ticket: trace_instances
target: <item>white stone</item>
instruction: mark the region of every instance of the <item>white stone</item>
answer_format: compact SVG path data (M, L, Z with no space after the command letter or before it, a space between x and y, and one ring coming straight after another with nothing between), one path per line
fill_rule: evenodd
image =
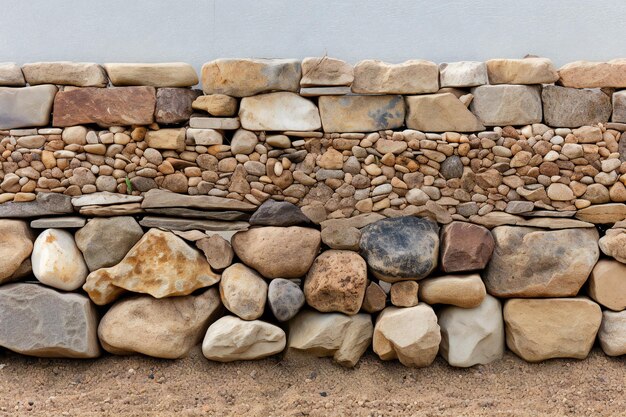
M602 349L608 356L615 356L626 355L626 311L617 312L609 311L603 311L601 325L598 334L598 338Z
M84 284L89 271L81 253L74 240L73 235L64 230L58 229L46 229L35 241L31 259L32 263L33 273L38 280L42 283L61 290L70 291L76 290Z
M321 128L321 122L319 112L314 103L294 93L288 92L278 92L242 98L240 106L239 115L242 127L247 130L258 131L283 131L287 130L300 131L313 131Z
M439 67L441 88L450 87L471 87L488 84L488 79L487 68L484 62L466 61L460 61L462 62L442 63Z
M230 266L223 271L219 286L221 299L227 309L241 318L245 320L254 320L259 318L263 314L267 297L268 285L262 277L257 272L241 263L237 263Z

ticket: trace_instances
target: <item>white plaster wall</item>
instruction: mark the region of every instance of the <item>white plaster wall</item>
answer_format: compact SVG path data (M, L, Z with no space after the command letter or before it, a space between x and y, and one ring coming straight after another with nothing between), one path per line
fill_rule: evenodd
M529 53L550 57L558 66L577 59L604 60L626 55L626 0L295 0L0 0L0 61L15 61L19 63L47 60L65 60L107 62L135 62L186 61L199 68L204 62L219 57L280 57L297 58L326 54L353 62L366 58L375 58L393 62L414 58L423 58L439 62L459 60L483 60L496 57L521 57Z

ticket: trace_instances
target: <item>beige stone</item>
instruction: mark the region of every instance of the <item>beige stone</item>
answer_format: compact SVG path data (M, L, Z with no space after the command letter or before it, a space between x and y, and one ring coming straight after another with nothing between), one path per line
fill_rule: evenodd
M598 243L601 250L605 255L615 258L618 261L626 264L626 229L620 228L613 228L606 231L605 235L601 238Z
M408 128L413 129L430 132L444 132L448 131L469 132L484 130L485 128L460 100L450 93L439 94L412 96L405 97L408 109L406 117L406 124Z
M302 77L299 84L303 87L322 86L348 86L353 82L354 78L353 70L352 66L344 61L337 59L324 56L322 57L308 57L303 59L302 64Z
M626 355L626 311L617 312L609 311L603 311L602 323L598 335L600 345L605 354L612 356Z
M391 64L375 60L365 60L356 64L354 68L354 80L352 84L352 92L359 94L415 94L432 93L437 91L439 87L439 73L438 66L433 62L422 60L412 60L397 64Z
M18 220L0 219L0 285L12 281L24 262L28 261L33 249L34 236L26 221Z
M622 88L626 87L626 59L617 59L605 62L576 61L565 65L559 69L559 81L563 86L577 88L598 88L607 87Z
M370 132L398 128L404 124L405 108L403 97L398 95L366 96L351 95L353 96L321 96L318 103L323 128L324 132Z
M383 289L378 284L374 282L370 282L366 289L364 299L362 305L362 310L368 313L376 313L383 310L386 305L386 300L387 296Z
M487 68L484 62L462 61L461 62L443 63L439 65L440 78L441 88L452 87L471 87L488 84Z
M198 84L198 77L192 66L186 63L178 62L173 62L169 63L108 63L104 65L113 86L142 86L165 87L188 87Z
M486 294L485 286L479 274L472 274L468 275L449 275L433 278L424 279L420 282L419 295L420 300L429 304L446 304L464 308L474 308L480 305L485 298Z
M588 292L590 297L603 306L615 311L621 311L626 309L626 265L614 260L604 259L600 259L593 269L588 284L589 285Z
M501 85L487 85L476 87L471 89L471 93L474 97L469 108L482 124L486 126L503 126L510 125L514 126L532 124L541 122L543 117L541 100L539 87L535 86L517 85L512 85L505 84Z
M418 305L418 298L419 284L415 281L402 281L391 284L390 296L392 305L399 307L412 307Z
M317 108L313 102L294 93L288 92L278 92L274 93L264 94L249 97L245 97L241 100L239 114L241 124L244 129L255 131L283 131L287 130L300 131L311 131L319 129L321 125L320 116Z
M209 95L199 96L192 102L192 109L205 111L214 116L221 117L227 117L235 115L237 111L238 102L235 98L222 94L211 94Z
M612 203L608 204L603 204L590 206L577 211L576 218L580 220L597 224L612 224L622 220L626 219L626 204L618 203Z
M487 70L490 84L549 84L557 81L559 76L551 61L547 58L531 57L522 59L494 59L486 61Z
M0 64L0 86L13 87L22 87L26 85L24 77L20 67L16 63L12 62L4 62Z
M174 150L183 151L185 148L185 142L186 132L184 127L179 129L168 129L150 130L146 132L145 141L148 146L155 149Z
M553 358L566 358L585 359L592 347L601 322L602 314L600 307L595 303L583 297L575 298L519 299L512 299L507 301L504 306L504 318L506 325L506 342L509 349L528 362L537 362Z
M43 84L47 84L68 85L82 87L105 87L108 83L108 79L106 73L100 65L94 63L66 62L49 62L27 63L22 66L22 71L26 80L31 86Z
M242 319L247 320L254 320L260 318L264 311L267 298L268 285L262 277L255 271L241 263L237 263L232 265L224 270L219 284L220 296L225 307L230 311Z
M575 197L572 190L567 185L559 183L551 183L547 190L547 194L550 199L554 201L569 201L574 199Z

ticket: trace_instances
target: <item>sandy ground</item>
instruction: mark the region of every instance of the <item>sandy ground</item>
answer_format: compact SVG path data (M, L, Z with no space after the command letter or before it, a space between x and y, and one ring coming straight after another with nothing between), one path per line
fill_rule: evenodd
M596 348L587 360L554 360L539 364L528 364L507 352L503 360L488 365L465 369L451 368L439 357L430 368L408 369L395 362L381 362L371 351L365 355L355 369L343 369L329 360L304 357L271 358L261 361L223 364L206 361L197 348L188 358L174 361L158 360L140 356L124 357L105 356L97 360L78 361L29 358L9 353L0 353L0 415L15 416L272 416L469 416L626 415L626 358L609 358Z

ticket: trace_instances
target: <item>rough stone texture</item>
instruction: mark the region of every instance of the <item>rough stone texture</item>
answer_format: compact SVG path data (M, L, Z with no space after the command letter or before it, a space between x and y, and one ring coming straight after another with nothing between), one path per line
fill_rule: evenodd
M220 117L227 117L235 115L237 111L238 103L238 99L222 94L213 94L209 95L202 95L196 98L192 104L192 108L196 110L200 110L208 112L210 115Z
M487 68L484 62L462 61L461 62L443 63L439 65L440 79L441 88L452 87L471 87L488 84L488 79Z
M501 359L504 353L505 343L504 326L500 301L488 295L481 304L473 308L446 307L438 312L438 323L441 329L441 342L439 351L441 355L451 366L462 367L469 367L479 364L486 364Z
M412 307L418 304L418 298L419 284L414 281L401 281L395 283L391 285L390 294L391 302L393 306L400 307Z
M407 216L382 220L371 224L363 228L360 244L363 256L366 260L371 272L379 279L389 282L393 282L405 280L418 280L426 277L436 268L439 248L438 225L430 220Z
M536 123L540 123L543 117L540 93L540 88L536 86L512 85L487 85L476 87L471 89L471 93L474 97L470 105L470 109L483 125L488 126L504 126L511 125L516 126Z
M153 123L156 100L155 88L146 86L137 87L97 88L84 88L68 90L57 93L54 100L53 126L62 127L94 123L104 126L131 125L147 125Z
M299 84L303 87L322 86L348 86L353 82L354 78L353 69L351 65L341 60L325 56L323 57L308 57L303 59L302 64L302 77Z
M170 217L162 217L146 216L138 223L142 226L150 228L160 228L168 230L190 231L191 230L218 231L234 231L245 230L249 226L247 222L237 221L204 220L200 219L190 219Z
M254 320L260 318L264 311L267 297L268 285L260 275L255 271L241 263L237 263L230 266L223 271L219 285L220 296L224 305L228 310L244 320Z
M123 355L138 353L159 358L174 359L186 356L190 350L201 341L209 325L220 315L222 308L217 290L212 288L201 294L161 299L155 299L149 296L136 296L122 300L114 304L102 318L98 327L98 336L103 348L112 354Z
M192 105L194 101L201 93L201 91L182 88L158 88L156 94L155 122L162 124L176 124L186 122L191 116L193 112Z
M303 291L296 283L286 279L280 278L276 278L270 281L268 291L267 300L271 310L276 319L281 322L288 321L296 315L305 304L305 297Z
M299 90L301 74L301 66L299 61L286 59L219 59L204 64L202 68L202 86L205 94L223 94L238 97L244 97L272 91L291 91L295 92Z
M485 286L482 281L480 275L475 274L469 275L450 275L426 279L420 282L419 295L420 300L429 304L446 304L456 306L462 308L473 308L479 306L485 298L486 294Z
M558 72L560 77L559 81L563 86L577 88L601 88L605 87L626 88L626 59L616 59L606 62L600 62L578 61L567 64L560 68Z
M142 86L165 87L187 87L196 85L199 81L196 73L192 66L186 63L176 62L169 63L108 63L104 65L113 86Z
M216 235L209 236L196 241L196 245L206 256L208 262L213 269L221 270L231 265L234 256L234 252L229 241L228 241L219 235L215 234Z
M530 57L522 59L494 59L486 61L487 70L490 84L549 84L555 82L559 79L559 75L549 58Z
M350 315L356 314L360 310L367 284L367 266L365 260L358 254L352 251L328 250L316 258L309 270L304 285L304 292L307 304L321 312L340 312Z
M119 264L109 268L104 268L90 273L83 288L94 302L99 305L108 304L120 296L125 290L129 291L149 294L156 298L161 298L171 296L188 295L197 289L213 285L219 281L220 276L214 273L203 255L186 244L185 241L170 232L166 232L156 229L150 229L133 247Z
M260 206L250 218L249 223L254 226L280 226L285 227L305 224L309 224L310 222L309 218L304 215L299 207L289 202L281 202L269 199Z
M362 94L415 94L432 93L437 91L439 87L439 75L438 66L433 62L421 60L411 60L398 64L391 64L375 60L363 60L356 64L354 68L354 80L351 88L353 93Z
M120 194L108 192L99 192L91 194L85 195L72 198L71 203L74 207L80 207L98 205L111 205L127 203L134 203L141 202L144 198L141 196L136 196Z
M626 355L626 311L619 312L607 311L603 311L602 316L602 322L598 334L600 345L605 354L612 356Z
M599 123L606 123L611 115L612 111L611 100L609 96L599 89L577 89L551 85L547 85L542 88L542 99L545 123L550 126L561 127L579 127L585 125L595 125Z
M193 208L205 210L232 210L251 211L256 210L256 206L247 202L215 196L193 196L181 195L164 190L153 189L147 192L144 196L142 203L142 208L146 209L151 208L170 208L174 207Z
M208 359L221 362L227 362L239 360L252 360L259 359L279 353L285 348L286 342L285 332L277 326L257 320L251 321L245 321L233 316L225 316L213 323L208 329L202 344L203 355Z
M86 225L86 219L81 217L75 216L67 216L65 217L59 217L41 218L31 221L30 227L36 229L61 228L59 229L70 228L80 228Z
M362 310L368 313L376 313L383 310L385 308L387 295L380 285L372 281L366 289L364 299L362 305Z
M626 229L622 228L611 228L606 231L605 235L599 241L599 246L602 252L606 255L616 259L618 261L626 264Z
M0 87L0 108L3 110L0 113L0 129L12 129L16 128L44 126L48 125L52 108L53 102L58 90L56 86L52 85L42 85L40 86L26 87L20 88Z
M597 224L611 224L626 219L626 205L621 203L611 203L607 204L603 204L591 206L581 209L576 212L576 218L580 220Z
M431 132L444 132L448 131L465 132L470 132L484 130L485 128L476 117L457 97L450 93L437 94L414 96L409 96L405 98L408 108L408 112L406 118L406 124L408 128Z
M81 253L75 242L71 233L61 229L46 229L35 240L31 257L33 273L38 280L44 284L59 289L67 291L72 291L81 287L84 283L89 271Z
M34 235L26 222L17 220L0 219L0 284L12 281L17 278L16 274L24 263L28 261L33 249L33 245Z
M562 297L575 296L587 279L599 257L598 242L598 232L594 229L569 229L549 231L525 227L500 226L491 230L495 240L495 249L491 260L483 276L487 290L492 295L500 297Z
M376 321L373 338L373 351L383 360L390 360L397 359L404 365L410 367L424 367L430 365L436 357L441 339L440 328L437 322L437 317L431 307L423 303L414 307L404 308L388 307L380 313Z
M354 367L371 343L373 332L371 317L366 314L360 314L349 316L338 313L324 314L312 311L303 311L289 322L289 331L288 350L293 351L302 351L320 357L327 357L332 356L335 362L347 367Z
M607 259L600 259L594 267L591 273L588 284L588 293L590 297L603 306L615 311L621 311L626 309L626 265L618 261Z
M622 123L626 122L626 91L623 90L612 93L612 112L611 121L614 122Z
M601 322L602 316L600 306L583 297L560 299L556 298L546 299L516 299L508 300L504 306L504 318L506 325L506 342L509 349L528 362L537 362L553 358L566 358L585 359L592 347Z
M146 131L145 142L149 147L156 149L184 151L185 147L185 128L175 129L171 129L161 129L154 131Z
M320 248L321 240L320 232L313 229L293 226L288 228L278 227L262 227L236 233L232 238L231 243L236 254L245 264L255 269L267 278L299 278L306 274L318 253Z
M403 97L396 95L376 96L321 96L318 103L323 128L324 132L367 132L398 128L404 124L405 110Z
M0 346L22 354L41 357L94 358L100 355L97 333L98 320L96 310L87 297L74 293L63 293L35 284L11 284L0 287L0 341Z
M484 269L492 255L495 244L493 237L487 228L482 226L464 222L455 222L442 226L440 251L441 255L441 269L445 272L460 272Z
M120 217L102 218L95 218L90 220L84 227L77 231L75 236L76 244L81 251L90 272L98 269L113 266L120 262L129 251L139 240L143 235L143 230L133 217L127 216L118 216Z
M359 251L360 247L360 243L361 233L356 227L343 227L331 226L323 228L321 234L322 242L332 249Z
M35 201L23 202L9 202L0 204L0 218L27 218L53 215L57 215L73 213L73 209L70 196L54 193L37 193Z
M8 87L22 87L26 85L26 83L22 72L20 66L13 62L4 62L0 64L0 85Z
M286 130L301 131L310 131L320 129L321 123L318 110L313 102L294 93L288 92L278 92L274 93L264 94L249 97L245 97L241 100L239 114L242 128L254 131L282 131Z
M108 79L106 73L100 65L93 63L67 62L39 62L37 63L27 63L22 66L22 72L29 85L51 84L76 86L81 87L105 87L108 83Z

